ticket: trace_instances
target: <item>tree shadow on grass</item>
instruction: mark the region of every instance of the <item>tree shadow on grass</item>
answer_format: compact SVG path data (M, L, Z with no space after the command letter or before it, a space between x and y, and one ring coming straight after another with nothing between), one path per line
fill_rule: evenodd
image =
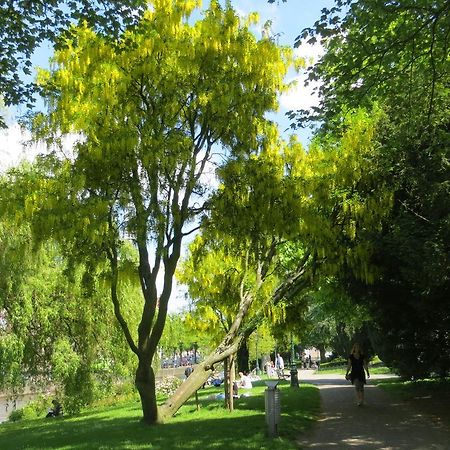
M292 449L297 448L294 439L301 427L300 422L310 420L307 415L296 408L295 401L308 401L309 390L300 388L293 391L282 392L282 411L284 405L279 430L280 437L269 440L266 436L264 396L256 390L255 395L237 399L235 413L229 413L223 410L222 402L202 399L200 403L200 410L196 412L195 403L191 400L182 412L174 417L172 421L163 425L149 426L140 421L141 409L139 403L82 414L78 416L59 420L42 420L17 424L8 424L0 430L0 448L57 449L196 449Z
M47 427L40 429L33 428L33 433L40 433L33 436L4 433L3 437L9 448L46 449L141 449L210 449L233 448L237 449L248 448L296 448L287 446L285 441L279 446L274 446L270 443L265 441L262 415L245 418L245 429L242 425L242 418L230 416L225 418L194 420L187 422L176 422L148 427L136 418L86 419L75 422L64 421L59 423L57 428Z

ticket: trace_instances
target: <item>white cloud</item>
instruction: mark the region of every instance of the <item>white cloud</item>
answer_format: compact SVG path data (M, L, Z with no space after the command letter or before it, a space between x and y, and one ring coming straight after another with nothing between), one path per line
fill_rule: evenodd
M0 130L0 171L4 171L18 164L24 160L33 160L36 156L44 151L44 146L41 144L30 144L31 134L16 123L3 130Z
M307 75L305 70L301 70L299 74L288 81L294 81L295 85L287 92L280 96L280 105L287 110L310 109L310 108L319 104L319 98L316 91L320 86L320 82L311 82L305 87L305 83ZM314 64L324 54L324 48L318 43L311 45L304 42L294 51L296 57L305 58L306 66L308 67Z
M52 150L61 151L64 157L73 158L73 150L75 143L81 139L80 135L73 134L67 135L62 138L62 149L57 149L56 147L48 148L43 141L37 142L31 141L31 133L22 127L17 123L13 123L7 128L0 131L0 173L18 165L23 161L33 161L38 155L47 154Z
M318 93L313 90L318 87L320 83L316 82L311 83L307 86L303 85L306 79L306 74L302 74L295 78L296 84L287 92L280 96L280 103L281 107L287 110L296 110L303 109L307 110L319 104L319 98L317 94Z
M318 42L312 44L308 44L304 39L299 47L295 48L294 53L296 57L305 58L307 65L313 64L318 61L319 58L324 54L325 50L323 46Z

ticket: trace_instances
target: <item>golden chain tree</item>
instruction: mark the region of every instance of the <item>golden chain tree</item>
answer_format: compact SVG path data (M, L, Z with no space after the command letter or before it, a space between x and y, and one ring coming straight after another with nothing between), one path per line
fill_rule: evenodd
M39 186L47 194L27 198L27 213L36 222L41 218L40 232L56 236L76 250L83 248L91 259L106 257L110 265L111 296L116 314L131 349L137 356L136 386L140 394L144 420L151 424L158 420L154 374L151 364L164 328L174 275L180 255L183 238L198 226L196 219L206 211L210 188L204 175L214 162L213 152L220 152L225 159L259 145L266 126L265 113L277 108L277 95L285 89L284 78L291 60L291 53L267 39L257 40L248 28L258 17L241 20L228 3L224 8L214 0L202 19L193 23L189 18L200 1L154 0L138 25L126 32L115 43L105 39L86 26L75 28L53 60L54 69L40 74L39 81L49 104L49 112L38 124L41 135L47 138L75 132L80 136L73 157L56 163L63 179L47 174ZM140 257L135 271L142 287L143 307L138 331L129 328L117 289L119 281L118 258L120 243L124 238L133 239ZM156 282L161 271L163 275L162 287Z

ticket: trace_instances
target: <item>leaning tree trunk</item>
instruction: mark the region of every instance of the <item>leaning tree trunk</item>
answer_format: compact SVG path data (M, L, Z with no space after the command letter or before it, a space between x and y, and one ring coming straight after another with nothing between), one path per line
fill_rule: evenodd
M207 380L214 371L214 366L229 356L234 355L242 344L256 328L263 317L263 307L251 320L252 324L247 324L244 331L241 327L250 307L254 301L254 297L248 292L242 299L239 311L229 331L218 347L203 362L196 366L195 370L191 374L168 400L159 408L158 417L158 421L164 422L170 419L178 410ZM306 272L309 253L307 253L301 262L298 269L289 276L282 285L277 288L272 297L273 304L277 304L283 298L291 298L310 283L310 278L304 276Z
M154 372L149 361L145 361L144 358L140 358L135 377L135 385L139 393L140 397L143 414L143 421L148 424L153 424L157 422L158 418L158 411L156 399L155 380Z
M171 397L159 408L158 417L158 422L165 422L172 417L185 402L203 385L214 372L214 366L232 354L236 352L238 347L244 336L242 335L237 335L227 342L228 334L220 346L202 362L196 366L194 371L191 374L181 385Z
M195 369L176 391L159 409L158 420L164 422L174 415L178 410L207 380L214 371L214 366L229 357L235 354L242 343L253 330L250 326L244 332L241 328L241 324L246 317L248 310L255 298L248 294L242 301L240 309L230 329L218 347L201 363L197 365Z

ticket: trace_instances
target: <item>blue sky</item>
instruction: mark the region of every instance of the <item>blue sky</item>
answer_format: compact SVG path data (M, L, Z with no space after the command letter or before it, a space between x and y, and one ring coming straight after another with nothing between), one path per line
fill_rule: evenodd
M273 31L283 33L280 37L280 43L289 45L293 45L294 40L303 28L311 26L320 16L321 10L325 7L330 7L335 3L331 0L288 0L286 4L281 1L270 4L265 0L231 0L234 7L246 13L254 11L259 12L262 24L269 19L273 21Z

